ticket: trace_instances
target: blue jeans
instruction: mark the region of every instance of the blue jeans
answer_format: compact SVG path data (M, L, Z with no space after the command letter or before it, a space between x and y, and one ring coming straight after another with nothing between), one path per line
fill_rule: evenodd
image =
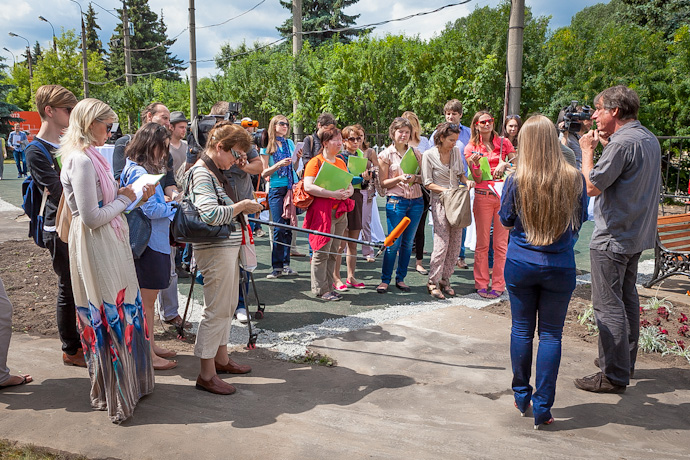
M462 232L461 248L460 250L459 257L464 259L465 257L465 248L466 232L466 228L464 228L463 227Z
M249 298L249 289L250 273L240 268L240 284L238 292L238 302L237 309L246 308L245 301L245 293ZM244 290L242 287L242 279L244 276Z
M26 159L24 151L17 150L16 148L13 152L13 156L17 167L18 175L26 175L27 173Z
M292 231L282 228L274 227L273 235L272 262L272 269L281 271L285 267L289 266L290 260L290 248L292 237ZM270 187L268 194L268 201L272 221L284 224L289 224L289 222L282 218L284 197L287 193L287 186L282 187Z
M383 259L381 279L382 283L390 284L392 278L392 274L399 251L399 257L396 275L396 283L404 281L408 270L408 266L412 250L412 245L424 208L424 202L422 198L406 199L395 196L387 196L386 213L388 232L389 234L402 220L406 215L410 220L410 224L391 247L386 248Z
M511 304L512 323L510 351L513 374L512 387L519 411L525 412L532 400L535 425L548 421L551 417L550 410L554 402L556 382L561 358L561 344L562 332L569 302L576 283L576 268L563 268L538 265L507 258L505 266L505 281ZM539 342L536 363L535 393L530 385L534 331L538 325Z

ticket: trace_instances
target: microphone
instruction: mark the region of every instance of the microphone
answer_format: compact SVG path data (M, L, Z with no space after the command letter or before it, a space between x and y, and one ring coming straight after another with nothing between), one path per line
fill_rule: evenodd
M382 254L386 247L392 246L400 235L404 232L410 223L410 219L408 217L404 217L401 221L390 233L385 239L383 245L380 249L376 256L377 257Z

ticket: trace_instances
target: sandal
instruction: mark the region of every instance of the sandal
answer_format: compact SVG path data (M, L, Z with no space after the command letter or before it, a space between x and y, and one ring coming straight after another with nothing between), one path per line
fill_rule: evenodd
M11 375L8 379L8 381L14 377L19 377L22 379L17 383L0 385L0 389L3 389L16 386L23 385L29 383L33 381L33 379L30 375L26 374L28 375L18 374L20 375Z
M388 289L389 285L385 283L381 283L376 289L376 292L380 294L384 294L388 292Z
M550 419L542 423L541 425L551 425L553 422L554 424L554 419L552 416ZM540 426L540 425L535 424L534 426L534 430L538 430Z
M439 284L443 293L446 295L451 296L451 297L457 295L450 285L450 282L446 280L442 280Z
M468 268L468 264L466 263L464 258L459 258L456 264L456 266L460 269L466 269Z
M321 299L329 301L337 301L343 298L334 292L326 292L328 293L322 295L321 298Z
M348 280L346 280L346 285L351 288L359 289L363 289L367 286L364 285L366 284L362 282L356 283L354 283Z
M438 286L432 283L428 283L427 286L428 291L431 296L435 298L440 300L444 300L446 298L445 297L441 291L438 287Z
M346 284L342 284L339 286L338 286L334 283L333 282L332 286L335 291L347 291L348 289L348 285Z

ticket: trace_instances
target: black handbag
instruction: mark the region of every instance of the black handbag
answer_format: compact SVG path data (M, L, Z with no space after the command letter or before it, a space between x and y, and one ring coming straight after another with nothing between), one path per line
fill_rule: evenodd
M152 231L152 227L150 219L146 216L140 207L138 207L133 210L125 214L129 228L129 235L130 245L134 259L139 259L148 245Z
M176 242L185 243L202 243L213 242L229 238L234 229L234 225L230 224L215 226L207 224L201 220L199 213L189 197L189 188L192 178L193 171L190 170L185 189L184 198L177 206L177 210L171 225L171 232L173 237ZM220 206L225 204L218 195L218 202Z

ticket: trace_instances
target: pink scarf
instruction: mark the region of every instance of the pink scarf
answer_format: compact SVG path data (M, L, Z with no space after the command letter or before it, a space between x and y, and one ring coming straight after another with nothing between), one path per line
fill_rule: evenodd
M115 200L117 191L109 163L93 146L89 146L84 152L92 162L101 186L102 198L103 205L106 205ZM110 223L119 239L124 242L124 234L122 230L123 221L121 215L117 215Z

